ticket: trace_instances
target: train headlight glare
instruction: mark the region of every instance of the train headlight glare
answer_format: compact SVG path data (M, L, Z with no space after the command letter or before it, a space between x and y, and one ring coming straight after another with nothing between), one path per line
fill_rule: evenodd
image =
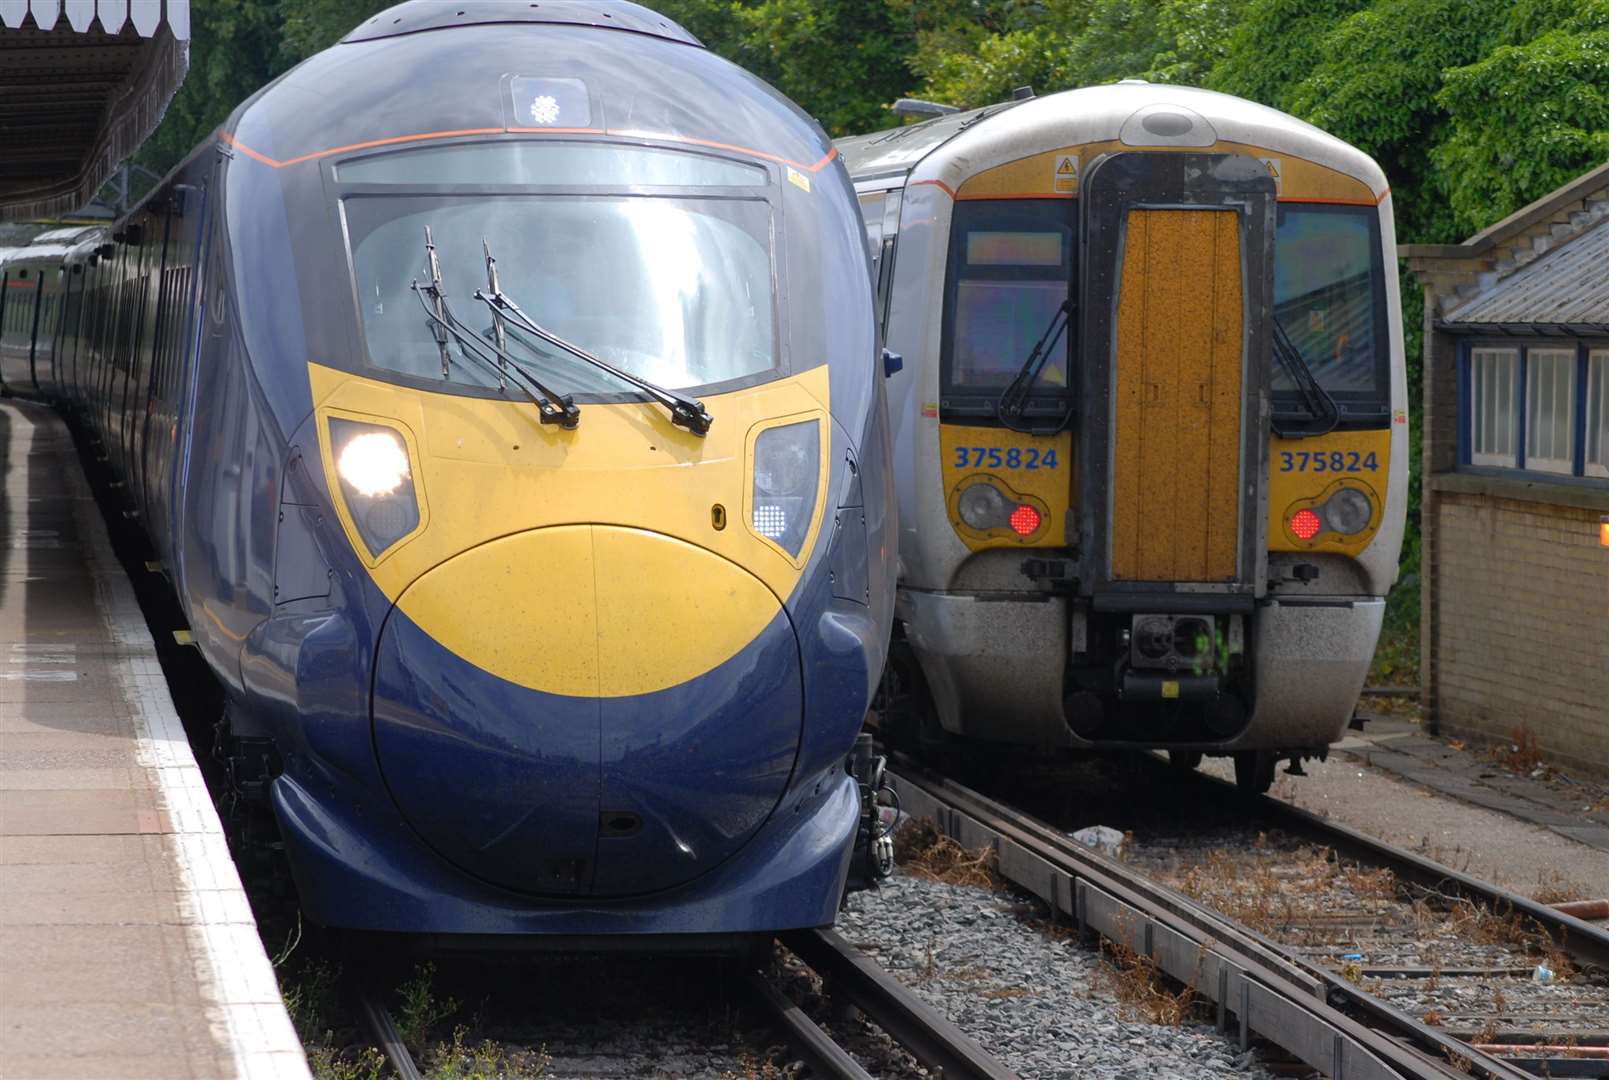
M1327 501L1323 509L1323 514L1326 524L1335 531L1344 535L1354 535L1365 530L1371 521L1373 510L1371 501L1365 493L1354 488L1341 488Z
M372 430L352 437L338 450L337 467L342 481L360 495L370 497L389 495L395 492L410 475L408 455L401 439L393 433L382 430Z
M795 558L799 555L811 522L818 493L820 462L820 423L814 419L765 429L756 439L754 449L753 496L751 526L756 533L773 541Z
M331 418L329 435L342 497L352 523L372 557L380 555L417 528L421 518L407 447L400 434L389 427L337 418Z

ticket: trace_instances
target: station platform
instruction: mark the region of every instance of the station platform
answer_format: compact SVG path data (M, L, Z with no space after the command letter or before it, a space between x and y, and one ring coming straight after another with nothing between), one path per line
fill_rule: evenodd
M64 422L50 409L9 399L0 402L0 696L0 1078L307 1078L308 1069L207 791L176 713L135 595L116 558Z

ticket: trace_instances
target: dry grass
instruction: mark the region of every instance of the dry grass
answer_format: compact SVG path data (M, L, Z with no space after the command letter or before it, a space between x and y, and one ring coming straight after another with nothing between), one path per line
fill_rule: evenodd
M1107 973L1110 986L1119 1006L1119 1014L1127 1019L1143 1019L1155 1024L1179 1027L1189 1018L1197 995L1193 985L1174 992L1154 960L1117 941L1103 938L1101 949L1110 966Z
M895 837L896 860L908 873L921 878L944 883L992 890L1003 886L997 872L997 856L992 849L967 850L954 840L944 835L930 819L912 819L901 827Z
M1547 871L1539 871L1537 888L1532 892L1532 899L1543 904L1554 904L1591 898L1583 887L1564 877L1555 869Z
M1466 899L1460 898L1454 902L1446 917L1446 927L1452 932L1484 944L1510 946L1541 959L1552 972L1556 982L1568 982L1576 973L1570 957L1535 920L1510 910L1495 910L1482 907Z
M1543 757L1537 736L1524 724L1511 728L1508 741L1497 745L1488 750L1488 756L1494 763L1517 773L1529 774L1543 764Z

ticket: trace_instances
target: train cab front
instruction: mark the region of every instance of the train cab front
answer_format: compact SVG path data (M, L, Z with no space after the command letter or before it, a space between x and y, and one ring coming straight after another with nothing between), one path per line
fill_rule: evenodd
M963 176L955 186L943 276L945 302L936 391L937 474L926 533L905 538L924 579L900 592L910 674L935 715L910 717L942 744L952 733L1054 749L1168 749L1183 762L1229 753L1270 775L1272 755L1321 753L1347 724L1369 668L1402 533L1406 437L1389 211L1357 173L1378 170L1335 152L1328 165L1221 137L1201 112L1152 104L1139 109L1120 141L1062 147ZM1159 133L1177 140L1163 151L1144 148Z
M351 280L331 283L309 331L311 414L293 439L307 491L281 520L300 519L330 560L334 587L315 607L338 610L358 661L341 678L365 686L366 747L357 750L349 725L320 723L317 685L327 678L303 637L273 800L305 910L319 922L358 929L572 936L747 933L830 923L840 897L862 808L845 764L882 666L893 602L884 438L869 289L839 268L864 263L853 196L819 129L726 61L644 36L565 26L528 33L486 26L462 29L461 67L487 48L532 77L465 76L521 119L492 134L457 129L346 151L312 167L304 190L331 203L341 226L304 254L312 278L344 265ZM684 104L647 110L637 80L680 85Z

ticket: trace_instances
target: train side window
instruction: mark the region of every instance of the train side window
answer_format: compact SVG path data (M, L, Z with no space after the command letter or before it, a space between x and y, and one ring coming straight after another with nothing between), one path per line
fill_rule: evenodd
M946 298L942 370L945 395L960 401L975 395L989 402L1014 379L1069 297L1075 262L1075 201L1065 200L962 201L956 204L952 225ZM1063 397L1071 390L1072 328L1055 345L1034 387L1034 397Z

